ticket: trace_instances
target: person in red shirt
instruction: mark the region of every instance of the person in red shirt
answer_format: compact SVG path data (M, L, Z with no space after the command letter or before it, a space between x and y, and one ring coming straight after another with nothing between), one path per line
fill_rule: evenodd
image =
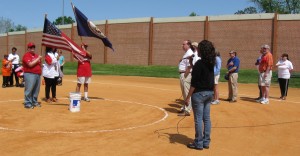
M22 59L24 74L25 87L24 94L24 107L28 109L32 109L35 107L41 107L37 100L38 100L38 96L40 88L40 84L41 66L41 62L42 56L39 55L35 53L35 44L31 42L27 44L28 50L29 51L25 53Z
M88 97L88 85L91 81L91 79L92 73L90 60L92 59L92 55L91 53L87 51L88 45L84 43L82 43L81 48L86 51L87 54L83 62L79 61L78 60L77 75L77 81L76 92L80 92L81 85L84 84L84 96L83 100L89 102L90 102L89 98Z
M2 88L4 88L11 85L8 84L9 82L12 69L12 62L8 60L8 54L7 56L5 53L4 58L2 61L2 73L3 79Z

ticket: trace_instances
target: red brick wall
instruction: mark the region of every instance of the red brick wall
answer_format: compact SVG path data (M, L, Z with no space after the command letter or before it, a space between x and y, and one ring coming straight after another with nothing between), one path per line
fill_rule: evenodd
M284 53L287 53L289 56L290 61L292 62L294 67L296 71L300 71L300 22L298 21L279 21L278 24L278 37L277 44L278 42L277 51L277 57L274 57L276 61L279 56Z
M272 20L243 20L241 21L215 21L209 23L209 39L213 42L220 53L222 58L222 67L225 67L228 59L229 59L229 54L228 54L231 50L235 50L237 53L237 55L240 59L240 67L248 69L256 68L254 64L256 60L260 55L259 51L262 44L267 44L271 46L272 38Z
M107 63L110 64L143 65L148 65L149 38L149 28L150 24L148 23L127 23L123 24L113 24L109 25L109 38L112 43L115 50L115 52L112 52L109 48L107 55Z
M153 37L153 65L178 65L179 59L181 59L184 53L185 53L182 48L182 42L185 40L189 40L198 42L204 39L204 22L181 22L179 23L162 23L154 24Z

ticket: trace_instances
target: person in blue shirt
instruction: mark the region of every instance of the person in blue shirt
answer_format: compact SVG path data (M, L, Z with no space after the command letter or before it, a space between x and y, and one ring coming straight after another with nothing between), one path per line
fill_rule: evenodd
M228 71L227 73L229 76L228 83L228 87L229 91L228 92L228 96L227 101L229 101L231 103L237 102L238 83L238 74L240 63L240 61L238 57L237 56L237 52L235 51L230 51L229 53L230 57L227 62L227 67Z
M221 65L222 63L221 59L220 54L217 50L216 52L216 63L214 67L214 99L211 104L218 104L220 103L219 99L219 95L218 84L220 76Z

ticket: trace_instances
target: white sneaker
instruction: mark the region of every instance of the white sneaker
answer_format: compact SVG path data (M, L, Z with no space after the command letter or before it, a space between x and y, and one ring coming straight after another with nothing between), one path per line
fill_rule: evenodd
M269 100L265 100L263 101L259 102L262 104L269 104Z
M215 105L220 103L219 100L215 100L211 102L211 104Z
M91 99L87 98L82 99L87 102L90 102L90 100Z
M263 98L256 100L256 102L260 103L265 100L261 99Z

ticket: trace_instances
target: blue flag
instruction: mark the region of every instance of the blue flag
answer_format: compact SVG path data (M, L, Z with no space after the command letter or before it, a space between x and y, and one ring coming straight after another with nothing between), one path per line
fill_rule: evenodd
M95 37L101 39L103 43L105 46L111 48L114 52L114 50L111 43L105 35L97 28L95 24L88 20L88 18L78 9L72 4L73 9L75 16L77 24L78 35L80 36Z

